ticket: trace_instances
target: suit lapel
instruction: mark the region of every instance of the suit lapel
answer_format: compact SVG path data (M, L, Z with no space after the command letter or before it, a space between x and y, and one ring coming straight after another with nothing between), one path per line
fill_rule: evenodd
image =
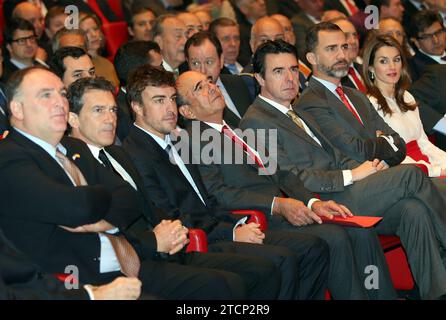
M290 131L296 135L300 138L317 147L321 146L310 136L302 129L297 126L290 118L262 99L257 97L255 104L257 104L266 115L267 119L272 119L270 120L275 121L276 125L283 127L285 130Z
M58 164L56 160L49 155L45 150L35 143L16 131L17 130L10 130L12 131L7 137L7 139L12 139L18 144L25 148L29 152L33 152L33 157L37 159L46 172L49 167L48 173L52 176L57 175L56 179L64 181L67 185L74 185L70 179L65 171L62 166Z

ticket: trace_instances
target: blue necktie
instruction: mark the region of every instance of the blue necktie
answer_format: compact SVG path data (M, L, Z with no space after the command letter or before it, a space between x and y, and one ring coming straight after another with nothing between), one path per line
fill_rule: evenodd
M239 72L237 68L236 64L227 64L226 66L229 71L233 74L239 74Z

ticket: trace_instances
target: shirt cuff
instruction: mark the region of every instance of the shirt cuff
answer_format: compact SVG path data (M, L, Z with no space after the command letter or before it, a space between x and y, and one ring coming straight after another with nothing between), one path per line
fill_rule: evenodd
M343 180L343 185L344 187L353 184L352 170L342 170Z
M309 200L307 206L311 211L312 205L315 204L313 203L317 201L321 201L321 200L317 198L313 198Z
M273 211L275 200L277 197L274 197L271 205L270 215L273 215Z
M95 300L92 287L91 285L84 285L83 287L87 292L89 296L90 300Z
M392 148L394 152L397 152L398 151L398 147L396 147L395 143L394 145L394 140L392 136L385 136L383 135L379 137L382 138L386 140Z
M235 224L235 225L233 229L233 241L235 241L235 231L237 227L243 224L245 224L248 218L249 217L245 217L241 219Z

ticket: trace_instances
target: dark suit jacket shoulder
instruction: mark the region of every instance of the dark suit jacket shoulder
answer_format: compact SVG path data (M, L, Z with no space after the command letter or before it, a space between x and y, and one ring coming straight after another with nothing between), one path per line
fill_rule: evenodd
M317 193L332 192L339 192L344 190L344 184L342 170L352 169L358 165L357 162L346 157L329 142L322 134L319 127L310 114L304 111L299 111L298 115L306 124L322 145L320 145L303 130L298 127L290 118L261 98L257 98L253 105L249 108L241 122L241 129L263 129L267 132L277 132L277 139L272 140L267 136L267 147L270 148L272 143L277 140L277 161L282 170L289 171L296 175L299 179L303 181L305 187L310 190Z
M227 240L232 238L232 225L241 218L234 217L218 207L215 198L209 195L203 183L196 165L186 164L187 169L191 175L205 203L202 202L179 168L171 163L167 154L152 137L137 127L133 127L123 146L132 159L142 178L145 191L152 200L156 207L162 209L165 215L162 219L180 219L186 227L203 229L208 235L209 241Z
M400 153L385 154L386 158L381 160L391 160L391 157L395 157L395 161L401 162L405 155L405 144L402 138L392 129L388 126L375 110L366 96L360 91L346 87L343 88L346 95L350 100L361 118L363 126L346 107L341 100L316 79L312 78L309 83L309 87L305 90L294 107L297 110L307 111L314 118L325 137L329 139L333 145L343 152L347 156L360 162L373 159L382 146L390 148L382 138L376 140L376 131L379 130L392 136Z

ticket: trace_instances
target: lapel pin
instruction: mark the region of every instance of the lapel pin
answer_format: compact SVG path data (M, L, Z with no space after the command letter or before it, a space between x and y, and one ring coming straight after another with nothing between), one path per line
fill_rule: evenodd
M77 153L72 156L72 160L74 161L78 158L80 158L80 154Z

